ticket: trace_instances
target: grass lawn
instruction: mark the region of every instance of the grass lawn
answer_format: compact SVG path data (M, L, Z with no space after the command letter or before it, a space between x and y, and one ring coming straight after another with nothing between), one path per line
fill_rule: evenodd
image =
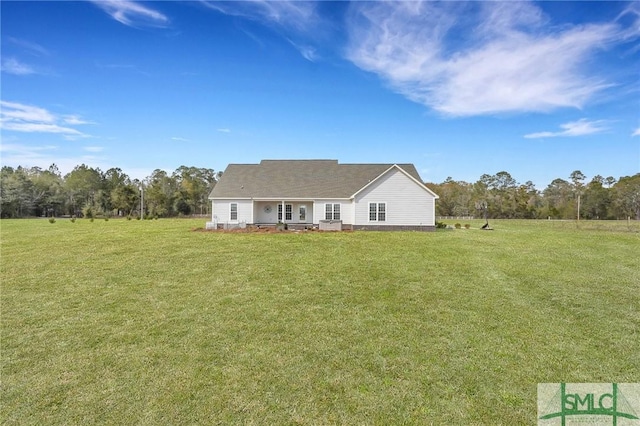
M535 424L538 382L640 382L640 223L615 222L491 221L494 231L479 231L480 220L470 222L475 229L446 230L433 233L391 232L232 234L190 231L206 220L97 221L60 219L52 225L46 220L1 220L1 364L0 413L2 424L380 424Z

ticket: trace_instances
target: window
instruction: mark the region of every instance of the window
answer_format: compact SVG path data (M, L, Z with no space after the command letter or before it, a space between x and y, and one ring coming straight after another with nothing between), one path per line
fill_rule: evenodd
M380 222L382 221L386 221L386 203L378 203L371 202L369 205L369 221L376 221Z
M340 204L338 203L332 204L328 203L330 204L325 204L325 219L328 220L340 220Z
M292 205L290 204L286 204L285 207L285 220L289 220L288 221L292 220ZM283 215L283 206L282 204L278 204L278 221L282 221Z
M369 221L377 221L377 203L369 203Z
M238 210L237 203L231 203L230 206L230 220L234 221L237 220L238 220Z

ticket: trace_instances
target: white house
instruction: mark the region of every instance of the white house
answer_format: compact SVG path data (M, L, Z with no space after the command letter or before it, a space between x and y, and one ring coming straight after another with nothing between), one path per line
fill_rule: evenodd
M257 164L229 164L209 196L212 203L212 222L207 223L208 227L221 227L243 225L273 225L283 222L294 228L317 226L347 229L392 230L435 230L435 200L439 197L425 186L413 164L339 164L337 160L264 160Z

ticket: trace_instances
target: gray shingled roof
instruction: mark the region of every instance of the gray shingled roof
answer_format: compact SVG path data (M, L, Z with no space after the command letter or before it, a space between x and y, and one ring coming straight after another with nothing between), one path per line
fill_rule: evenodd
M226 169L210 194L211 198L349 198L392 166L394 164L339 164L337 160L264 160L259 164L230 164ZM398 164L402 169L418 181L423 182L413 164Z

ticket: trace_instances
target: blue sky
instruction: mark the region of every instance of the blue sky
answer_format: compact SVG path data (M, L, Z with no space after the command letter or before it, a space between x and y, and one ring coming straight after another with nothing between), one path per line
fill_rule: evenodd
M425 181L442 182L448 177L474 182L484 173L507 171L519 182L532 181L541 189L558 177L566 179L573 170L581 170L589 179L597 174L618 177L640 172L640 2L525 2L424 2L180 1L133 2L123 1L1 1L1 87L2 165L46 168L55 162L63 173L82 163L105 170L117 166L134 178L144 178L157 168L170 172L183 165L223 170L228 163L255 163L263 159L331 158L344 162L414 163Z

